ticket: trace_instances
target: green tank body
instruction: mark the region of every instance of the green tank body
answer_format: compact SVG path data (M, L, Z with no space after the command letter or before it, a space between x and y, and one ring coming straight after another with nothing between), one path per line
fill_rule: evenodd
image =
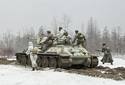
M77 46L65 45L56 45L51 47L43 53L39 50L40 51L36 54L38 55L37 63L39 67L50 67L61 68L65 68L70 67L74 65L83 65L85 67L96 67L98 64L98 60L97 56L91 55L85 48ZM17 60L20 64L27 65L25 64L30 65L31 63L29 57L29 56L24 53L16 53Z
M75 65L79 66L88 67L92 68L97 66L98 64L98 60L97 56L91 54L82 46L74 46L71 44L64 44L64 41L62 40L55 40L54 44L46 49L45 51L42 51L41 45L40 47L38 47L37 57L38 55L37 62L37 63L39 67L47 67L62 68L67 68L73 66L77 66ZM29 57L29 55L28 55L24 52L22 53L16 53L17 62L24 65L31 65L31 61ZM43 41L45 41L44 38ZM44 50L44 45L43 48Z

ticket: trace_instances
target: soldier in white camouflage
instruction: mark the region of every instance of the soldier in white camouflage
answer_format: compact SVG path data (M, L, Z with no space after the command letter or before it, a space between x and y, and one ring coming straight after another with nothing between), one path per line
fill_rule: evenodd
M75 30L75 36L73 42L73 43L77 43L77 40L79 32L78 30Z
M62 27L59 27L59 29L57 35L56 34L57 40L63 37L65 31L64 31Z
M37 70L38 70L37 64L36 60L37 62L37 48L35 48L37 47L33 48L33 43L31 42L29 42L28 51L27 49L26 54L30 56L31 63L32 69L32 71Z

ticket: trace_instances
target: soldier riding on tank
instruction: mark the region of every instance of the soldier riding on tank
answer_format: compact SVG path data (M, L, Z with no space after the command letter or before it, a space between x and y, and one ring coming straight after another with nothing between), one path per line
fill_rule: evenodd
M77 39L79 31L77 30L75 30L75 36L73 42L73 43L77 43Z
M63 35L62 40L63 38L64 44L66 44L70 45L71 43L71 38L68 34L68 32L65 32Z
M65 32L62 27L59 27L59 30L56 36L57 38L57 40L63 37L64 32Z
M52 33L50 32L52 31L47 31L47 35L46 39L43 43L42 51L44 52L45 51L50 47L54 44L53 43L54 38Z
M80 45L85 48L87 46L85 44L86 40L85 36L81 33L80 34L78 30L75 31L75 36L73 42L74 43L79 46Z

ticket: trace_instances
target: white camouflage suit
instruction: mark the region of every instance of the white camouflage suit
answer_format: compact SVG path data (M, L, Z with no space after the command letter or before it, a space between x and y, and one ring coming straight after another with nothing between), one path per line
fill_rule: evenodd
M32 52L33 48L33 44L34 43L30 42L29 43L28 49L26 53L28 55L30 55L31 62L32 68L36 68L37 66L36 59L37 61L37 55Z
M62 29L59 31L58 31L57 35L56 35L58 39L62 38L65 31Z

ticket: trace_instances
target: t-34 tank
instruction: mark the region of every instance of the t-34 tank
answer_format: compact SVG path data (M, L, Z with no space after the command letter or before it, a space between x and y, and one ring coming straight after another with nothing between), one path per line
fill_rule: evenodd
M93 55L90 54L86 49L81 46L74 46L70 44L66 44L58 43L60 44L55 44L47 49L45 52L41 52L40 49L37 54L38 56L37 63L39 67L47 67L62 68L67 68L73 66L81 66L88 67L92 68L97 66L98 64L98 60L97 56ZM16 53L16 57L18 62L19 62L20 64L27 65L25 64L30 65L30 59L28 55L27 56L25 52L23 53Z

